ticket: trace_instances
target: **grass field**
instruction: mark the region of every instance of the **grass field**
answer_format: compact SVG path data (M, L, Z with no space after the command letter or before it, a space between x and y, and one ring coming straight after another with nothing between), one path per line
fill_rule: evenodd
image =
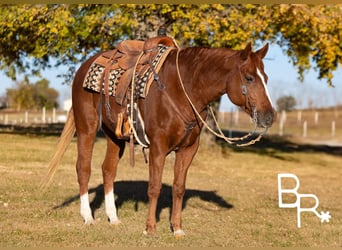
M44 247L55 246L190 246L194 247L213 246L307 246L342 247L342 211L341 207L342 193L341 179L342 175L342 147L297 144L278 137L266 138L258 145L242 149L234 147L221 146L216 143L208 145L203 140L198 154L195 158L188 174L186 195L183 212L183 228L187 235L181 240L174 239L169 227L169 216L171 205L172 164L174 155L168 157L164 171L162 196L159 205L157 229L159 233L154 237L143 236L147 211L147 198L146 194L148 175L148 170L140 150L136 149L136 165L133 169L129 166L128 151L120 163L115 186L116 200L119 216L123 223L119 226L109 226L104 210L102 187L102 177L100 167L105 151L105 141L102 137L97 139L92 165L92 176L90 182L90 197L95 213L96 224L92 226L84 226L79 211L79 200L75 169L76 155L76 139L73 140L58 170L51 186L45 194L38 191L38 184L45 174L48 162L54 150L58 137L30 135L0 134L0 247L19 246ZM297 228L296 208L278 208L277 173L294 173L300 180L299 193L316 194L320 201L318 212L329 211L332 217L329 223L323 223L312 213L302 213L302 228ZM304 205L310 206L310 201L304 201Z

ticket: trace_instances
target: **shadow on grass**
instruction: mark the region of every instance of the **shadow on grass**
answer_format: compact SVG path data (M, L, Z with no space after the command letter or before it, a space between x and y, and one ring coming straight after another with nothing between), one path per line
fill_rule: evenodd
M125 202L134 201L134 210L137 211L139 210L139 203L147 204L148 202L147 192L148 182L146 181L118 181L114 183L114 192L117 197L116 198L115 203L118 210L119 210ZM204 201L212 203L222 208L228 209L233 208L233 205L224 200L222 197L216 194L216 191L207 191L192 189L186 189L183 201L182 208L183 210L186 207L187 203L190 198L197 197ZM161 211L165 208L169 209L169 215L171 218L172 200L172 187L168 185L163 184L161 193L158 202L156 217L158 222L160 218ZM101 206L104 201L104 195L103 184L96 187L89 189L89 194L95 193L95 198L91 201L90 206L94 215ZM68 199L58 206L54 207L54 209L62 208L67 206L79 199L79 195L77 195ZM209 209L204 207L203 207L203 209Z
M148 181L118 181L114 183L114 192L117 197L115 202L118 210L120 209L125 202L133 201L135 203L134 207L135 211L139 211L139 203L147 204L148 202L147 190L148 186ZM190 198L197 197L204 201L212 203L222 208L227 209L233 208L233 205L224 200L222 197L216 194L216 191L207 191L191 189L186 189L183 201L182 208L183 210L186 207L187 203ZM169 215L171 218L172 202L172 187L169 185L163 184L161 193L158 202L156 216L158 222L160 218L161 211L165 208L169 209ZM101 206L104 201L104 195L103 184L96 187L89 189L89 194L94 193L96 194L90 205L92 210L94 216L96 212ZM65 202L53 208L55 209L62 208L74 202L79 199L79 195L67 199ZM209 209L204 206L203 207L205 209Z
M342 146L331 146L322 144L318 144L298 143L290 140L290 137L273 135L266 135L258 142L252 145L245 147L238 147L234 145L231 145L225 142L221 139L217 138L216 141L218 143L224 148L229 148L236 152L251 152L272 157L279 158L283 158L277 153L281 152L286 153L298 152L311 153L324 153L336 156L342 156ZM234 131L233 130L232 137L240 137L246 134L246 132ZM227 136L229 135L229 131L223 130L224 134ZM255 138L256 136L252 137Z
M34 124L27 124L29 125L21 124L17 124L19 125L13 124L6 125L4 124L0 124L0 132L2 133L15 134L23 134L23 135L27 134L41 136L60 136L61 133L64 127L64 123L47 123L43 124L41 123L38 123Z

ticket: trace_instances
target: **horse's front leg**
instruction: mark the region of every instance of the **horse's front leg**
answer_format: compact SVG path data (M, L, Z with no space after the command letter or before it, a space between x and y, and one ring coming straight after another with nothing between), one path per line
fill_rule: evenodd
M158 200L161 191L162 185L162 177L166 154L161 148L160 145L151 144L149 155L149 183L148 188L149 206L146 224L146 230L143 234L152 235L156 233L156 212Z
M105 159L102 165L103 181L104 186L105 202L105 210L108 217L110 224L117 225L121 223L117 215L117 212L115 204L114 193L113 183L116 175L118 162L122 156L125 146L125 142L119 140L115 138L113 140L107 136L107 149Z
M176 153L176 156L174 168L174 180L172 190L173 199L173 203L171 219L171 224L173 231L175 237L181 237L185 235L184 231L182 230L181 217L183 199L185 191L185 185L187 173L189 167L198 148L199 144L199 139L197 139L195 143L191 146L179 149Z

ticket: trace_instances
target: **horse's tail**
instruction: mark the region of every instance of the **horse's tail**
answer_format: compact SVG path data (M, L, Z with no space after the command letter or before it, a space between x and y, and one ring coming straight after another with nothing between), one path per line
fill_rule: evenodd
M42 180L40 184L40 190L44 190L48 187L51 182L56 171L60 161L62 158L72 139L76 131L75 123L74 118L73 109L71 108L68 114L67 120L64 127L61 135L57 144L55 152L52 158L49 163L48 167L48 171L46 175Z

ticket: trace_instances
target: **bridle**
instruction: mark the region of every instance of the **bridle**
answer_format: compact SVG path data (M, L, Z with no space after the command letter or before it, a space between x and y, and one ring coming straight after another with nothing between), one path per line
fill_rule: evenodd
M216 119L213 111L210 105L207 106L208 109L214 121L218 133L214 131L202 117L191 100L185 89L184 84L181 77L179 67L179 57L180 49L177 50L176 59L176 67L180 85L186 97L194 112L199 119L210 132L216 136L224 140L228 143L231 144L235 144L238 146L246 146L251 145L260 140L264 134L266 134L268 129L266 126L265 130L261 133L260 133L258 137L249 141L249 142L244 143L236 144L237 141L242 141L247 139L254 135L255 132L257 128L257 122L256 124L255 122L255 127L253 131L241 137L229 137L225 136L218 124L217 119ZM242 93L245 97L246 101L246 105L245 108L247 108L248 102L247 88L246 84L241 84ZM253 110L253 120L256 122L256 112L254 107ZM242 83L244 82L242 76L241 71L239 66L239 71Z
M241 92L242 94L245 98L245 103L244 107L245 111L247 111L249 106L252 113L252 121L253 119L254 123L257 123L257 115L256 108L249 100L248 91L247 86L242 75L241 70L241 66L243 66L243 64L238 66L238 69L241 82ZM254 130L253 134L255 132L256 128L256 126Z

